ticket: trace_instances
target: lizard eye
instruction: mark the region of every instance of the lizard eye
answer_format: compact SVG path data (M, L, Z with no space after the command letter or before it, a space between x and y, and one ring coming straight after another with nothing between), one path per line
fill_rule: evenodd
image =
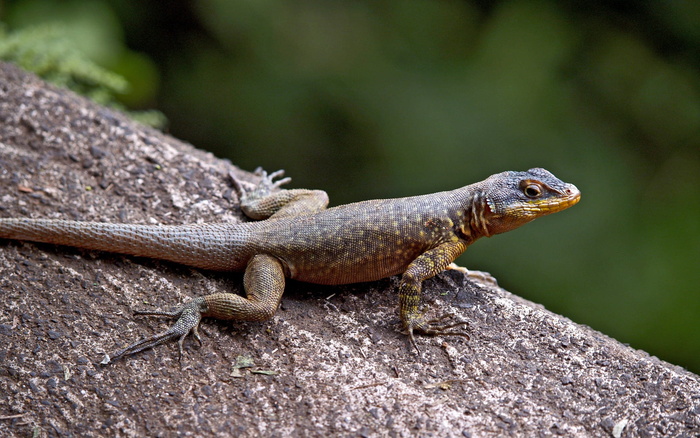
M525 186L523 190L523 192L527 197L531 198L535 198L539 197L542 193L542 189L539 185L535 184L530 184L526 186Z

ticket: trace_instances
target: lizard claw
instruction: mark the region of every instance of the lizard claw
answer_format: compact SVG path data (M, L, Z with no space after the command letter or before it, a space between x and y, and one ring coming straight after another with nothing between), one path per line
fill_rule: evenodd
M260 184L261 186L265 186L270 192L272 189L279 188L280 186L291 182L291 177L287 177L279 179L278 181L274 181L275 178L282 177L285 172L282 168L268 175L266 171L262 170L261 177L262 178Z
M417 352L419 356L422 356L419 348L414 337L414 333L432 336L442 335L443 336L461 336L469 340L470 336L466 332L459 330L450 330L456 327L467 325L468 323L464 321L460 321L444 323L442 322L448 319L454 318L454 315L448 313L434 319L426 320L421 316L410 320L406 324L410 342Z
M282 177L285 171L282 169L276 171L269 174L259 166L253 173L261 178L260 182L256 185L245 181L240 181L231 173L229 175L233 183L234 187L242 203L245 199L250 198L259 199L268 195L274 190L285 184L291 182L291 178L289 177L282 178L277 181L274 181L275 178Z
M122 357L135 354L142 351L164 343L170 340L178 339L179 357L181 361L183 354L183 344L186 337L191 332L200 345L202 344L198 329L202 314L206 309L206 305L203 298L197 298L187 303L174 311L135 311L136 314L157 316L178 317L174 325L167 330L134 343L115 353L108 363L112 363Z

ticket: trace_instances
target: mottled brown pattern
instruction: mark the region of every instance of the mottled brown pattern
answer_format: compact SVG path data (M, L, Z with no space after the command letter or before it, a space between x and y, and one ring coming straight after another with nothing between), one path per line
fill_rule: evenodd
M237 225L209 224L178 226L153 226L33 219L0 219L0 238L39 241L169 260L200 268L228 271L245 271L244 284L247 298L232 294L214 294L192 301L173 313L154 312L179 317L175 325L166 332L136 343L117 353L116 357L137 352L173 338L183 339L190 331L195 331L201 316L241 320L265 320L275 313L284 291L285 277L318 284L342 284L375 280L403 273L399 288L400 316L413 342L413 332L428 334L463 334L447 331L450 325L425 320L419 309L422 282L443 270L477 239L511 230L541 216L563 210L577 203L581 195L575 186L562 182L544 169L531 169L526 172L502 172L480 182L451 191L405 198L367 201L326 209L328 198L325 192L299 189L274 191L284 181L272 182L279 172L271 175L262 172L261 184L247 188L236 182L242 209L248 216L261 221Z

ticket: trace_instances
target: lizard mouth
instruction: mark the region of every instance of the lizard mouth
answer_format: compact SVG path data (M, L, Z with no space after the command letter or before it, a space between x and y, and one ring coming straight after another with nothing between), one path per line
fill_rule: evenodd
M581 193L575 185L571 184L567 184L565 189L561 191L559 196L540 200L533 203L536 211L537 210L544 214L548 214L558 212L568 208L578 203L581 197Z
M579 202L581 197L581 193L577 187L572 184L568 184L566 189L564 191L565 198L561 200L562 207L565 208L571 207Z
M556 196L550 196L543 199L530 200L517 206L515 210L519 209L521 214L524 213L529 216L537 217L554 213L564 210L580 202L581 194L578 188L572 184L566 184L565 188L558 190ZM517 215L517 211L513 212Z

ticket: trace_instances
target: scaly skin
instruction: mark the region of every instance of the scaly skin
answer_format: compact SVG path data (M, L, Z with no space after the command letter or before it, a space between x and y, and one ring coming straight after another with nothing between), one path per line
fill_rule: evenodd
M399 307L402 323L415 347L414 333L468 335L448 329L460 324L442 324L443 318L428 321L419 310L422 282L445 269L478 238L506 232L542 216L566 209L579 201L580 193L574 185L564 183L544 169L535 168L524 172L502 172L477 183L454 190L415 197L365 201L326 209L328 198L325 192L300 189L274 191L289 178L272 182L282 171L268 175L263 171L260 185L248 186L235 181L244 214L258 221L239 224L208 224L173 226L138 225L34 219L0 218L0 238L37 241L167 260L199 268L224 271L244 271L245 297L228 293L217 293L194 299L173 312L153 311L137 313L177 317L176 323L167 331L135 343L116 353L112 360L144 350L176 338L182 355L182 341L190 331L199 340L197 328L202 317L257 321L271 318L280 304L286 277L312 283L334 285L375 280L402 273L399 289Z

